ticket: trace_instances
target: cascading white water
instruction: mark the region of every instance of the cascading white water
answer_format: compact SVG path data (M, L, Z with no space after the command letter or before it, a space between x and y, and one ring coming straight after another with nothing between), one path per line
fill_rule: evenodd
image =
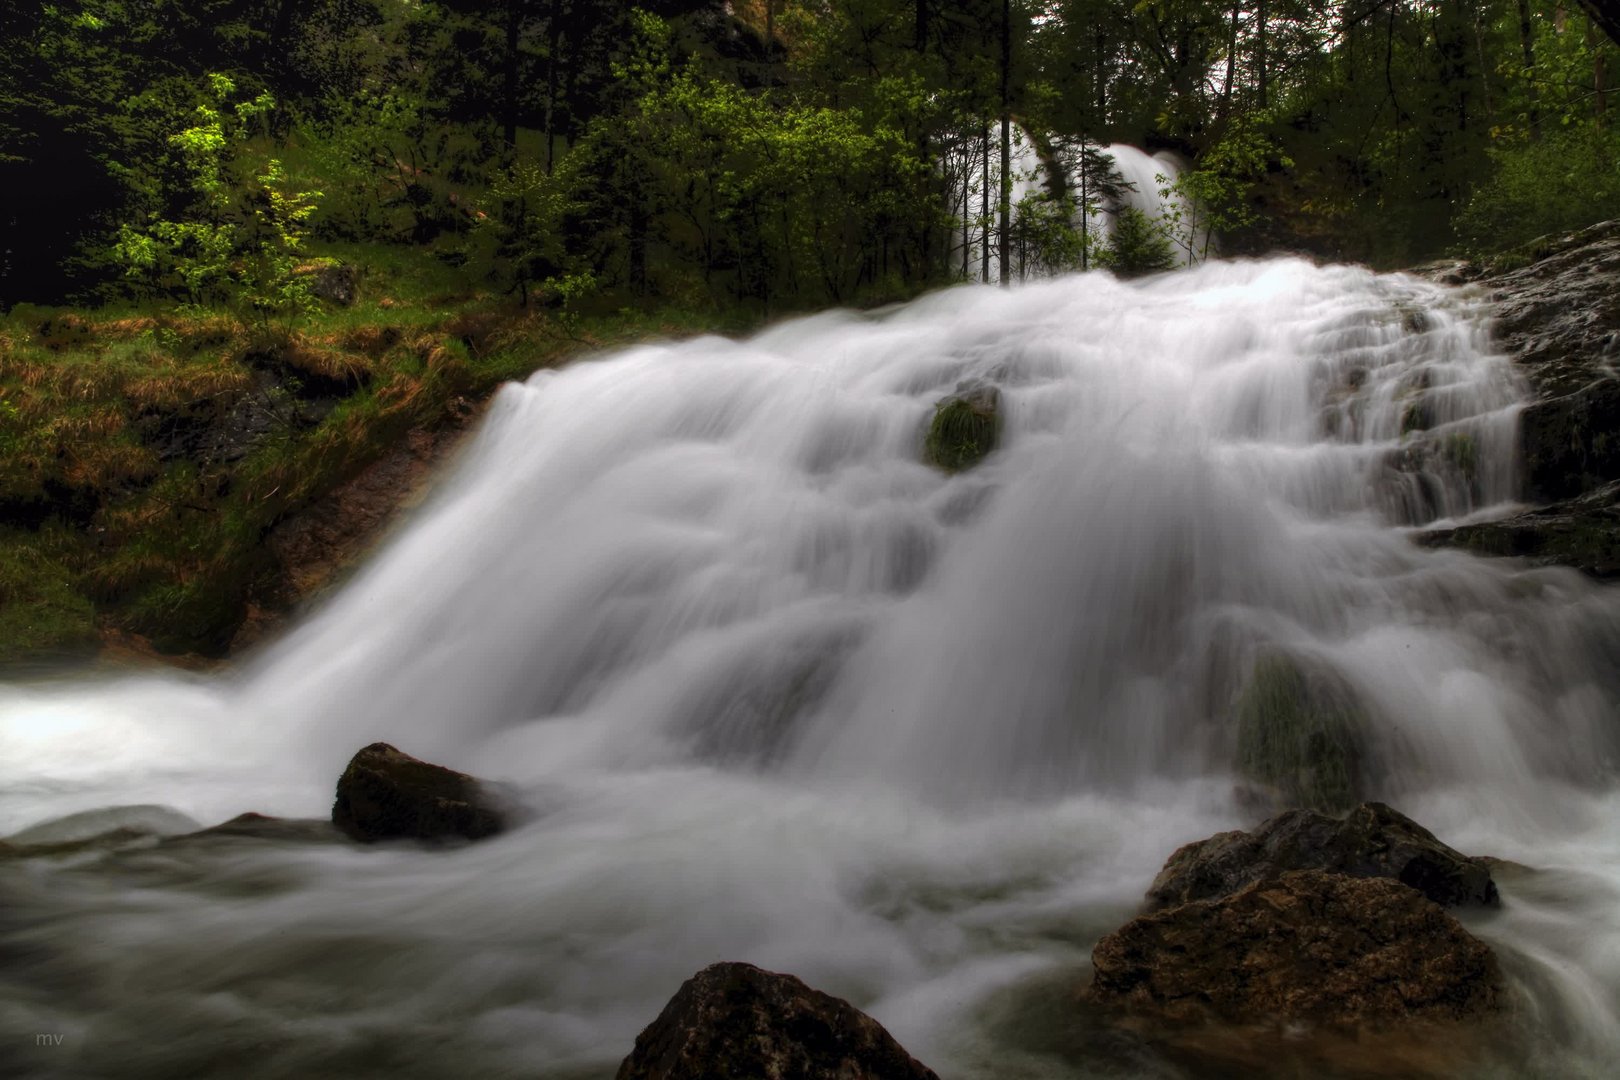
M1127 207L1136 210L1167 236L1178 264L1191 265L1203 260L1213 247L1210 232L1199 220L1188 198L1172 189L1183 170L1180 160L1166 151L1153 155L1127 144L1111 144L1102 151L1112 161L1125 185L1121 199L1098 201L1084 221L1074 220L1076 230L1084 226L1087 239L1100 245L1113 234L1119 212ZM1000 281L1000 262L995 221L1000 189L999 134L993 134L986 144L971 144L952 155L947 184L949 211L958 224L950 230L946 265L967 281ZM1049 187L1053 166L1042 160L1028 131L1014 124L1011 142L1009 212L1013 223L1020 217L1022 200ZM1049 269L1015 256L1009 274L1017 281L1050 273ZM1071 174L1060 179L1070 192L1082 189L1081 177ZM987 261L982 251L988 235L991 248ZM987 162L978 154L987 146L991 153ZM987 204L981 197L987 187L991 195ZM982 219L987 205L990 219Z
M1461 848L1542 868L1474 928L1502 952L1521 998L1500 1075L1598 1076L1620 1053L1620 802L1613 793L1620 603L1574 574L1414 547L1410 526L1491 511L1511 498L1518 383L1507 361L1490 353L1474 298L1413 279L1285 260L1207 266L1130 285L1096 273L1007 290L954 289L877 317L835 313L785 324L742 344L712 338L636 349L509 386L433 502L322 611L232 675L0 686L0 830L106 807L159 804L51 826L37 840L129 822L169 833L246 811L322 816L346 756L372 740L517 786L535 816L492 842L446 852L249 842L127 849L110 857L0 865L0 1028L66 1034L33 1065L65 1075L607 1075L683 978L715 959L746 959L855 1000L945 1077L1124 1075L1069 1004L1095 938L1122 921L1173 847L1245 820L1235 795L1233 706L1256 656L1279 650L1332 673L1355 693L1373 789ZM918 461L933 404L963 382L1002 388L1004 446L974 470L948 477ZM1179 1075L1144 1057L1141 1076Z
M1112 144L1105 148L1127 186L1121 205L1100 208L1093 214L1091 223L1100 235L1112 235L1119 209L1128 206L1165 229L1174 247L1177 263L1187 265L1203 261L1212 245L1208 228L1196 219L1195 209L1186 196L1173 189L1184 171L1181 161L1172 153L1164 150L1152 155L1128 144Z

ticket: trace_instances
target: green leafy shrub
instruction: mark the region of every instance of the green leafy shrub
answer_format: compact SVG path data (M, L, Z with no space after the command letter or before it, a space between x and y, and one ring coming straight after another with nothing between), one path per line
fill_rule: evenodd
M1518 247L1542 235L1576 229L1620 215L1620 130L1595 128L1586 123L1549 131L1539 141L1521 136L1502 141L1489 153L1496 170L1486 182L1476 188L1455 220L1456 233L1465 251L1479 256Z
M178 162L184 187L171 193L171 202L185 208L171 218L154 213L142 228L122 224L112 252L130 279L198 306L220 301L233 310L245 327L264 337L278 321L285 330L316 307L311 274L299 272L310 218L322 193L291 190L279 160L268 159L252 184L239 185L233 181L234 150L276 105L268 93L231 105L237 87L228 76L208 75L208 101L196 106L192 124L167 139Z

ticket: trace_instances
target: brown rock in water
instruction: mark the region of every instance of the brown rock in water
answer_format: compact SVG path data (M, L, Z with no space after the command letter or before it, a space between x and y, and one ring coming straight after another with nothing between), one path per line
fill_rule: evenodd
M1307 810L1292 810L1269 820L1251 832L1231 831L1182 847L1173 854L1147 891L1149 910L1231 895L1254 883L1274 879L1290 871L1319 870L1361 878L1389 878L1411 887L1443 906L1499 904L1499 895L1486 861L1466 856L1444 844L1425 828L1381 802L1361 804L1342 819Z
M477 840L502 831L508 826L507 814L479 779L412 757L381 741L361 749L349 763L338 782L331 822L349 836L363 842L396 839L440 840L454 838Z
M877 1022L844 1001L812 989L793 976L768 972L744 963L719 963L706 968L685 982L657 1018L641 1034L617 1073L618 1080L715 1080L732 1077L777 1080L938 1080L936 1074L912 1058Z
M1491 951L1438 905L1407 886L1383 879L1306 871L1289 873L1219 899L1194 902L1140 917L1099 941L1093 953L1095 977L1083 996L1098 1004L1165 1021L1308 1021L1341 1028L1388 1022L1455 1022L1498 1010L1503 996L1501 975Z

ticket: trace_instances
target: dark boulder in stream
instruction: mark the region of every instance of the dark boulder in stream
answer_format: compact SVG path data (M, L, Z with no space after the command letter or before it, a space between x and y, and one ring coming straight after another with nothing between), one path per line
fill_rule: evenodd
M1279 815L1250 832L1230 831L1184 846L1173 853L1148 890L1147 901L1152 909L1229 896L1255 883L1277 879L1287 872L1316 870L1359 878L1387 878L1416 889L1430 900L1445 906L1499 904L1499 895L1486 860L1466 856L1447 846L1421 825L1381 802L1368 802L1341 819L1308 810L1295 810Z
M617 1080L704 1080L726 1077L778 1080L939 1080L934 1072L911 1057L880 1024L845 1001L813 989L791 975L772 973L744 963L717 963L688 978L654 1022L643 1031L617 1073Z
M1083 994L1089 1001L1140 1016L1177 1023L1217 1020L1240 1023L1274 1021L1318 1023L1334 1027L1469 1020L1498 1010L1505 993L1493 953L1442 908L1416 890L1387 879L1358 877L1314 871L1290 872L1217 899L1196 901L1139 917L1101 940L1093 951L1094 980Z
M365 747L353 757L338 782L331 822L347 835L363 842L399 839L440 840L457 839L478 840L505 830L510 823L510 811L491 788L477 778L416 759L381 741Z
M1487 860L1462 856L1425 829L1382 803L1365 803L1341 819L1302 809L1282 814L1249 833L1233 830L1176 850L1147 892L1149 911L1101 939L1093 951L1094 976L1082 999L1173 1041L1192 1027L1219 1032L1308 1029L1328 1038L1368 1031L1402 1031L1407 1045L1416 1030L1482 1018L1502 1008L1506 986L1494 954L1442 906L1499 904Z

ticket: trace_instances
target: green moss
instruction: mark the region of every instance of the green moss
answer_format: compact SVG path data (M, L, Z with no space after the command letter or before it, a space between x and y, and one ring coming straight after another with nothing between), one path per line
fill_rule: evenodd
M957 472L975 465L995 449L999 441L1000 419L994 391L945 400L937 407L925 440L925 454L928 461L947 472Z
M1478 449L1477 442L1473 435L1465 432L1456 432L1449 435L1442 441L1440 449L1444 459L1457 469L1467 483L1473 485L1478 479Z
M65 545L59 529L43 535L3 529L0 533L0 664L82 654L94 650L97 640L93 604L75 588L75 574L53 551Z
M1432 408L1421 396L1415 396L1403 409L1401 420L1401 432L1403 436L1427 430L1433 426L1434 420Z
M1358 803L1359 752L1355 735L1357 715L1341 691L1314 684L1297 662L1285 656L1273 655L1258 659L1236 708L1239 768L1247 778L1273 790L1291 806L1330 811L1344 810Z

